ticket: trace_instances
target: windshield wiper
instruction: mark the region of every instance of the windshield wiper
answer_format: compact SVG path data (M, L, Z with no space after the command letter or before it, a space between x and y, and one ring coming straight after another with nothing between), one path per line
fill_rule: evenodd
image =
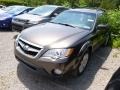
M27 13L30 14L34 15L38 15L40 14L31 13Z
M62 23L50 22L51 23L59 24L62 25L69 26L75 28L76 28L76 27L69 24Z
M59 24L72 27L76 28L76 27L69 24L59 23L57 24Z

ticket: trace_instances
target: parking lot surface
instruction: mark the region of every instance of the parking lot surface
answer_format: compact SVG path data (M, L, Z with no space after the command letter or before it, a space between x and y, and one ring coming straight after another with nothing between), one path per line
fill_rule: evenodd
M15 32L5 31L1 31L0 34L0 90L103 90L110 79L113 73L117 70L120 65L120 49L112 49L109 47L101 47L100 49L96 50L91 59L85 71L81 76L77 78L73 77L61 78L54 78L48 75L43 73L42 71L40 72L35 71L30 69L24 65L19 63L15 58L14 55L14 40L15 36L19 33Z

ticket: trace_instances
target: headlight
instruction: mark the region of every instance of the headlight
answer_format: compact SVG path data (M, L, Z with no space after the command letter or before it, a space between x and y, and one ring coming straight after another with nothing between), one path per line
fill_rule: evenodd
M28 24L39 24L39 21L29 21Z
M67 57L71 55L74 49L50 49L52 50L48 50L43 56L44 57L50 57L54 59L62 59Z
M17 20L18 19L14 18L13 17L12 22L17 21Z

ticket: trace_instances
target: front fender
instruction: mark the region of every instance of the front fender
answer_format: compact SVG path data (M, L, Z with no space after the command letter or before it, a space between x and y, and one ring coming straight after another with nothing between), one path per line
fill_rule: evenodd
M90 41L88 41L84 43L81 47L79 51L78 55L83 55L85 52L91 45Z

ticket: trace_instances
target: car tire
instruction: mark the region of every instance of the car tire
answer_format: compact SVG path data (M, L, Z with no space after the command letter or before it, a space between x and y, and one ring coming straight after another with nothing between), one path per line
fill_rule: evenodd
M12 29L11 28L12 32L16 32L14 31L16 30Z
M107 86L105 90L120 90L120 80L119 79L117 80L111 81Z
M8 29L8 31L12 31L12 28L11 25Z
M111 40L110 34L108 32L105 36L105 40L103 46L106 46L104 47L108 46Z
M82 60L79 60L80 62L77 68L74 73L75 76L80 76L85 70L87 65L90 58L90 53L88 49L83 55L82 58ZM79 58L79 57L78 56L78 58ZM80 59L81 59L81 58L80 57Z

